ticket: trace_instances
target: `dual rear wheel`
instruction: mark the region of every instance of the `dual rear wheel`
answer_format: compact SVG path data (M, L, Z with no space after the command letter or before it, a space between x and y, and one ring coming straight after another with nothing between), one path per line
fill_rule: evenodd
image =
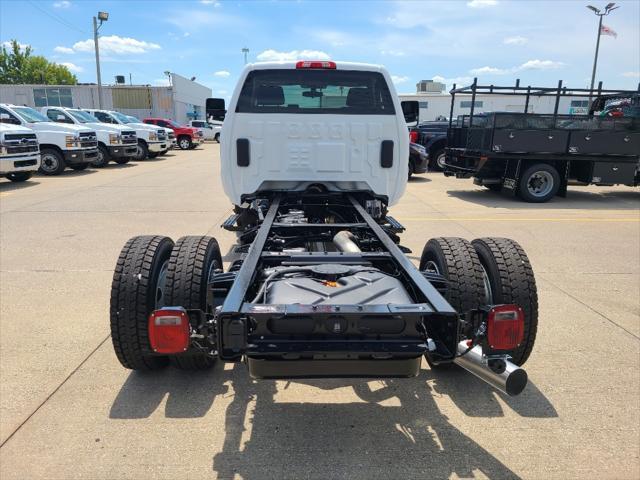
M216 359L213 355L199 350L189 351L179 355L163 356L152 353L148 334L149 315L155 310L164 306L181 306L187 309L199 309L206 312L206 290L209 277L215 270L223 268L218 242L213 238L204 236L188 236L180 238L175 244L170 238L162 236L138 236L129 240L122 250L117 262L112 283L110 317L112 342L118 359L124 367L136 370L152 370L164 367L169 363L181 369L203 369L211 367Z
M538 318L537 290L531 265L526 254L520 245L513 240L505 238L482 238L469 242L464 238L435 238L428 241L423 250L420 263L420 270L438 273L444 276L449 282L445 299L461 314L485 305L517 304L524 310L525 318L524 340L519 347L510 353L513 363L520 365L524 364L528 358L534 345L537 330ZM427 361L433 367L437 366L427 354Z

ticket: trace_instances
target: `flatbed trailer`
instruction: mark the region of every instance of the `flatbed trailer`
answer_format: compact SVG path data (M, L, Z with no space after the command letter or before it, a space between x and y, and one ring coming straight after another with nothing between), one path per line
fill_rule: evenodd
M640 185L640 91L603 90L601 84L597 90L565 89L560 81L557 88L520 87L518 83L513 87L480 86L475 79L472 86L452 89L452 112L456 94L472 94L472 106L470 114L451 119L448 131L445 175L460 178L474 178L474 183L494 190L517 195L528 202L545 202L557 195L566 197L568 185L622 185L635 186ZM476 93L527 96L523 113L507 112L473 113ZM596 96L588 115L560 115L558 110L561 97ZM528 114L530 96L555 96L554 114ZM607 102L628 99L616 116L597 116L595 108L605 110Z

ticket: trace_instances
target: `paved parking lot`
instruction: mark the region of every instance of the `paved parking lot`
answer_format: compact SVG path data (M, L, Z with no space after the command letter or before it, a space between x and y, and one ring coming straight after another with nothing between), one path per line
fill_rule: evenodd
M368 381L353 380L251 381L242 365L217 365L211 372L185 373L172 369L150 374L131 373L118 365L109 339L108 306L112 269L124 241L136 234L166 234L175 239L186 234L215 234L226 253L235 238L218 227L231 211L219 181L219 146L210 144L196 151L176 152L152 161L35 179L19 186L0 179L0 443L0 475L1 479L241 478L245 479L340 478L538 478L640 479L640 192L629 188L571 188L569 198L533 206L474 187L469 180L446 179L437 173L417 176L392 214L408 228L402 239L416 262L426 239L436 236L511 236L524 246L534 266L540 297L540 325L537 343L527 366L531 383L520 397L508 398L463 371L435 373L425 364L417 379Z

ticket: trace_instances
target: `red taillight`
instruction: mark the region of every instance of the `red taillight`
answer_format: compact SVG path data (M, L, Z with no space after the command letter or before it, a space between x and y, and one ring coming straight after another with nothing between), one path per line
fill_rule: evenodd
M297 69L336 69L336 63L331 61L299 61L295 64Z
M414 130L409 132L409 136L410 142L415 143L417 143L418 137L418 132Z
M518 305L510 304L494 306L488 313L487 324L487 338L489 346L492 350L512 350L518 347L524 339L524 311Z
M187 350L189 346L190 332L189 318L185 310L180 307L169 307L153 311L149 318L148 329L149 339L152 350L157 353L173 354L177 353L181 353Z

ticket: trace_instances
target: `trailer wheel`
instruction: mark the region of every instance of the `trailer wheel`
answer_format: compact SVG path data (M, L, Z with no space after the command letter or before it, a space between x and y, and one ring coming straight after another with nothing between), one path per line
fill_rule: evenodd
M527 202L536 203L541 203L546 202L555 196L560 186L560 176L558 172L552 165L544 164L537 164L531 166L524 171L519 180L518 191L520 198Z
M214 270L223 268L219 246L215 238L206 236L186 236L179 239L174 247L169 261L167 279L165 289L167 302L172 305L182 306L186 309L198 309L206 311L207 307L206 297L208 280ZM216 358L199 352L195 353L186 352L186 353L170 357L172 364L179 368L192 370L210 368L214 363Z
M420 262L420 271L431 271L443 275L449 282L446 299L454 309L460 313L464 313L470 310L479 308L483 304L484 292L482 266L475 250L471 243L461 238L447 237L445 238L435 238L428 241L423 250ZM431 368L450 367L451 363L438 365L433 362L427 353L426 358Z
M135 370L152 370L167 366L168 360L167 356L157 356L152 354L148 335L148 317L153 310L167 304L164 300L164 285L173 242L170 238L163 236L138 236L130 239L123 248L118 259L114 273L111 292L110 319L112 342L117 358L124 367Z
M520 245L513 240L505 238L483 238L472 241L483 268L486 304L517 304L524 310L525 318L524 341L516 350L511 353L512 361L518 365L524 364L531 353L536 337L538 321L538 303L537 290L533 270L526 254Z

